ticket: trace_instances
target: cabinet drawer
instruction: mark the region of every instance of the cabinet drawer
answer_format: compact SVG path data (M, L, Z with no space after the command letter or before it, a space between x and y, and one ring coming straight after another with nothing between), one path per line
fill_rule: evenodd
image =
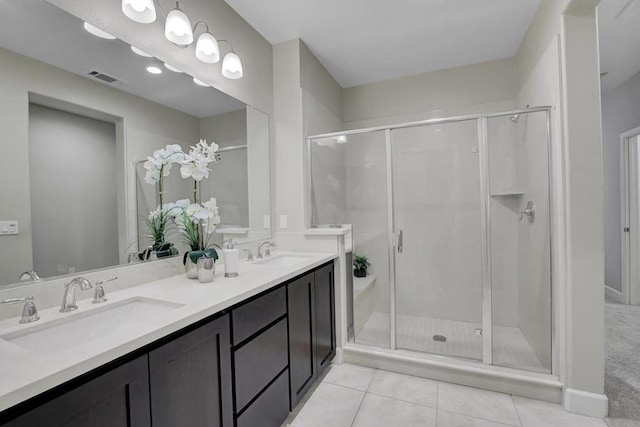
M240 411L271 381L288 365L287 319L282 320L240 348L235 351L236 412Z
M278 378L257 400L240 415L237 421L237 427L280 427L287 417L289 412L288 385L288 372L284 371Z
M232 311L233 345L237 345L256 332L286 313L286 292L285 287L281 287L237 308Z

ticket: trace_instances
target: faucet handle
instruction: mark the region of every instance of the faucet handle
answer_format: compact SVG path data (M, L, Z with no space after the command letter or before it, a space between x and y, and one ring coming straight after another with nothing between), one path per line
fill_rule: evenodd
M29 323L34 322L40 319L38 314L37 309L33 300L29 300L24 303L21 319L18 323Z
M0 304L12 304L24 302L23 312L19 323L30 323L39 320L39 318L35 304L33 296L26 296L28 297L17 298L13 298L2 300L0 300Z
M106 302L107 300L104 289L103 284L109 282L116 280L119 277L114 276L100 281L97 281L95 284L94 297L92 303L95 304Z
M246 251L247 253L247 261L250 262L254 261L254 258L252 250L249 248L245 248L247 249L241 249L242 252Z

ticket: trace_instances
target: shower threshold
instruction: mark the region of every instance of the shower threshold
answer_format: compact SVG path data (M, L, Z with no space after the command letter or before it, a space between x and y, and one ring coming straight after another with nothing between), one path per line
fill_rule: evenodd
M478 323L467 322L416 316L399 315L396 320L397 340L397 348L406 350L453 357L480 362L482 358L482 351L483 339L477 332L482 326ZM493 355L495 365L541 373L551 373L541 363L531 346L518 327L494 326L493 331L494 348ZM357 344L383 348L389 348L389 313L373 312L355 340Z
M563 384L557 376L550 374L526 371L517 369L491 365L486 365L481 362L452 357L406 350L394 350L353 343L346 343L341 352L341 362L354 364L409 375L499 392L505 393L558 403L562 401Z

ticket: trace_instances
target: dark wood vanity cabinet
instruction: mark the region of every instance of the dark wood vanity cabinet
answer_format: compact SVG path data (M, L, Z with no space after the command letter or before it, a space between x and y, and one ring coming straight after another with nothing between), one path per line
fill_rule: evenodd
M0 414L0 427L62 426L67 427L172 427L177 426L202 427L280 427L288 415L310 388L335 354L336 346L335 337L334 270L332 262L217 314L208 320L201 321L96 370L46 392Z
M316 369L319 375L329 366L336 353L335 316L335 286L334 269L333 262L314 271L315 313L316 326L315 345L316 352L315 357Z
M234 379L234 404L237 427L279 427L287 417L289 412L288 379L289 366L288 353L289 346L287 324L286 285L270 290L233 309L231 313L232 320Z
M229 314L208 323L149 352L149 382L152 425L156 427L194 426L233 426L231 392L232 388L229 325Z
M336 345L335 336L334 271L333 264L328 264L289 283L287 287L288 299L290 354L290 388L291 408L295 407L335 356Z
M149 427L151 423L151 416L149 403L149 389L147 356L143 355L81 385L74 389L54 398L3 426L18 427L34 427L38 426L57 427Z

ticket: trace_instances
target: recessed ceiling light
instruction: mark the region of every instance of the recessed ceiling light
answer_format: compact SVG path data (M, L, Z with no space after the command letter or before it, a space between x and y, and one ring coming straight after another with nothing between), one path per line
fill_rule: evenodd
M200 86L205 87L209 87L210 85L194 77L193 80L194 83Z
M90 24L86 22L85 21L83 25L85 30L95 36L105 39L111 40L116 39L116 37Z
M177 73L182 73L184 72L177 68L172 66L172 65L165 63L164 64L165 68L166 68L171 71Z
M162 72L162 71L159 67L155 66L148 66L146 69L149 73L154 74L161 74Z
M151 57L153 56L149 54L138 48L134 46L131 46L131 50L136 54L145 57Z

